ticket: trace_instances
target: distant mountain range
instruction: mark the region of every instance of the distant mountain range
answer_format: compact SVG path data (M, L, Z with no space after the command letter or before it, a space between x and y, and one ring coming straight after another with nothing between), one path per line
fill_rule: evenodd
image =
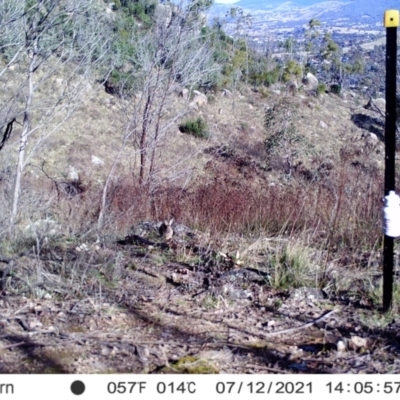
M280 18L286 21L290 20L299 22L303 22L312 18L317 18L322 21L330 21L344 18L350 20L354 19L355 21L359 22L361 18L370 24L375 24L383 21L383 17L385 10L392 9L400 9L400 0L343 0L329 1L307 0L284 1L274 0L241 0L230 4L221 4L215 3L212 9L213 15L222 15L232 7L239 7L252 14L256 15L260 18L265 16L266 20L276 20ZM227 2L236 0L216 0Z

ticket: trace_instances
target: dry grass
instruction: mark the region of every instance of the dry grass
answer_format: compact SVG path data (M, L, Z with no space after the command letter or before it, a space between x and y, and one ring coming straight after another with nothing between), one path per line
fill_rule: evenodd
M241 92L229 97L216 94L213 102L187 114L190 118L201 117L206 120L212 136L206 141L179 133L179 121L171 128L156 155L157 162L155 178L150 187L140 187L137 182L138 156L132 143L128 143L118 162L107 197L105 227L99 232L96 227L103 184L120 147L126 115L121 112L123 103L101 90L87 92L79 111L45 142L26 170L18 223L19 245L6 245L8 254L23 245L25 239L37 247L52 237L78 245L83 241L123 237L133 225L144 220L162 220L173 216L177 221L207 233L209 238L224 243L224 239L233 236L251 239L251 243L263 237L285 237L325 253L325 261L340 259L351 265L357 263L357 252L377 251L380 245L380 220L382 187L379 175L382 171L382 144L378 142L371 146L360 138L365 126L357 125L352 119L352 109L360 99L345 99L331 95L318 98L303 92L287 98L299 111L294 122L298 136L302 136L302 146L293 149L293 168L290 174L284 172L282 156L269 159L263 143L268 135L264 127L265 107L271 107L283 97L269 90L266 96L243 87ZM66 181L70 165L79 172L84 192L72 199L58 193L53 182L40 169L44 160L44 172L57 181ZM13 184L13 152L8 152L1 165L1 206L9 211ZM179 112L187 105L176 95L168 104L168 113ZM6 229L8 215L4 212L1 219L2 232ZM105 164L95 166L91 156L99 157ZM8 149L16 148L15 136ZM355 110L368 116L367 110ZM329 126L325 129L320 120Z
M145 216L157 218L164 214L171 214L202 227L213 225L217 231L231 229L250 230L255 226L274 232L281 232L284 226L290 231L311 228L331 219L333 211L339 206L339 214L334 225L339 227L358 213L372 212L371 197L377 195L375 170L368 170L367 162L374 154L362 152L357 146L347 148L342 142L347 140L336 133L333 128L326 132L322 140L312 140L318 156L312 158L298 154L299 165L296 171L298 177L283 186L279 182L274 186L263 183L249 189L248 185L251 180L240 182L236 169L218 162L213 182L208 179L187 186L185 190L163 184L153 190L152 207L144 199L140 189L135 188L135 179L117 177L126 176L132 165L125 157L121 157L120 168L116 174L115 183L109 194L113 199L111 209L113 213L125 213L130 221L137 220ZM118 146L118 133L111 135L111 130L106 125L114 124L115 120L97 102L84 107L62 131L52 137L43 152L46 156L45 172L54 177L65 178L69 165L77 166L85 185L99 189ZM233 125L234 139L228 134L214 132L214 141L233 143L239 147L237 153L246 158L244 152L258 136L253 133L262 125L262 119L249 137L242 127ZM216 159L199 151L194 159L187 158L181 167L191 171L191 181L199 179L195 176L210 176L207 161ZM300 123L296 125L299 132L311 141L310 135L319 135L319 127L312 133L311 113L304 106L302 118L307 119L308 133ZM168 156L188 142L187 135L178 139L176 135L170 149L163 151ZM333 166L334 170L329 178L324 176L321 165L326 157ZM182 149L173 160L160 158L159 165L171 165L185 155ZM95 155L105 161L105 165L99 167L92 165L90 155ZM281 169L270 174L269 182L283 173ZM322 184L305 184L302 177L312 181L318 179ZM91 122L91 109L101 120ZM336 125L343 119L331 112ZM35 176L43 175L38 168L31 168ZM196 145L207 147L210 143L203 145L200 140L192 139ZM188 204L182 205L182 197L189 198ZM236 108L244 112L245 104L240 104ZM358 218L358 226L364 218ZM96 200L91 206L96 209ZM322 114L327 113L328 104ZM224 97L222 103L229 103ZM314 121L321 117L314 115ZM345 147L348 154L342 154ZM222 114L221 121L227 117ZM193 208L188 206L194 202ZM238 141L243 144L241 149Z

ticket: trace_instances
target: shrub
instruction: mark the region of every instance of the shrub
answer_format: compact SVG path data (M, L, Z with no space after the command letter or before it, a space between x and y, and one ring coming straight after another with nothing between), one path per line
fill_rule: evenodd
M330 87L330 91L335 94L339 95L341 92L341 85L337 84L332 84Z
M179 126L179 130L183 133L191 134L192 135L196 137L202 138L206 138L205 139L209 137L206 121L200 117L196 118L198 119L190 119L186 121Z
M323 83L319 83L316 89L316 94L319 95L324 94L326 90L326 85Z
M283 72L283 77L282 77L284 82L288 82L294 78L300 78L302 74L302 69L300 65L295 61L293 60L289 60L286 65Z
M208 104L215 104L216 100L216 96L213 94L208 94L207 96L207 100Z
M281 68L278 66L268 71L265 71L261 73L252 73L250 76L250 81L252 84L257 86L262 85L270 86L275 83L278 82L281 74Z
M118 69L114 69L111 73L108 79L105 84L106 90L108 93L120 96L123 92L126 96L127 93L131 92L134 86L135 82L132 74L123 71Z

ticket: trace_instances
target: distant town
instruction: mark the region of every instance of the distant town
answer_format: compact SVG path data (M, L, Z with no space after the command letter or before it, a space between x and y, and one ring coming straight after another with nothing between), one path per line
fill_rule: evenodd
M332 17L324 13L317 31L322 38L327 32L334 42L339 46L341 55L341 62L350 64L356 60L362 60L362 71L350 75L344 82L347 88L367 91L374 95L383 94L385 83L384 79L385 73L384 53L386 33L380 13L373 17L369 14L359 15L355 13L353 15L343 14L336 9L332 9ZM217 6L214 14L210 19L219 18L225 22L224 29L229 35L244 37L252 48L276 59L287 58L288 53L283 44L289 40L292 45L290 56L301 62L306 54L307 34L309 27L309 22L317 14L318 9L307 7L300 9L294 9L282 7L273 12L242 10L243 22L238 24L237 19L227 17L229 6L221 7ZM314 70L320 77L324 78L323 58L314 57L311 61Z

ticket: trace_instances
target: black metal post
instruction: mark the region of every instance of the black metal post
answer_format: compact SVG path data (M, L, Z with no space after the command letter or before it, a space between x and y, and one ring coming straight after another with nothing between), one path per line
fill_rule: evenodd
M397 27L387 27L386 54L386 113L385 136L385 197L391 191L395 191L395 172L396 124L396 71L397 49ZM393 285L393 261L394 241L393 237L389 237L385 235L384 238L383 261L383 308L384 312L389 311L392 305Z

